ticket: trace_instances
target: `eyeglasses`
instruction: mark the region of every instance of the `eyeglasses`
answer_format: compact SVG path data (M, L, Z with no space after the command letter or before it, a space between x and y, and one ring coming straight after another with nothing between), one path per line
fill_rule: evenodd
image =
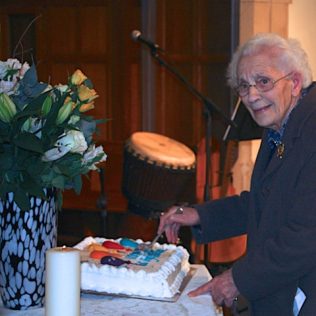
M240 97L244 97L244 96L248 95L250 87L256 87L256 89L260 92L266 92L272 90L277 82L288 77L292 72L276 80L270 79L272 78L262 76L257 78L255 81L255 84L250 84L246 82L244 82L240 83L236 90Z

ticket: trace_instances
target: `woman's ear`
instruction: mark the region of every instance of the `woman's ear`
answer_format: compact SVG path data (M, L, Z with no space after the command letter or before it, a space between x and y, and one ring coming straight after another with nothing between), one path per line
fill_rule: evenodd
M296 72L295 72L291 75L291 79L293 83L292 90L292 95L294 96L298 96L300 93L302 89L303 83L302 79L302 75L300 73Z

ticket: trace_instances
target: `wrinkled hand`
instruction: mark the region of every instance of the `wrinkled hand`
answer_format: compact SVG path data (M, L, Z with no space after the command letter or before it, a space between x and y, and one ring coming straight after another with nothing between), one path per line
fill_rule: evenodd
M172 206L166 212L161 214L160 219L160 223L158 229L158 233L165 232L168 242L172 243L176 243L178 238L178 233L181 226L191 226L199 224L200 221L198 213L196 209L191 207L182 207L183 212L179 213L177 211L179 208L179 206Z
M232 275L232 271L231 268L220 275L214 278L208 282L196 289L188 293L189 297L194 297L206 293L210 293L215 303L220 306L224 306L231 307L233 303L235 298L240 294L234 282Z

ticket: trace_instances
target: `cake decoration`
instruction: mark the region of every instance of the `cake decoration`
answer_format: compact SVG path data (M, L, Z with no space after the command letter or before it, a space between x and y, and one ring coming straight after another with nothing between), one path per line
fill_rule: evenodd
M103 264L107 264L113 266L120 266L124 264L128 264L132 262L124 260L111 256L105 256L101 258L100 263Z
M102 259L102 258L107 256L111 256L112 254L108 252L97 250L92 250L94 251L90 252L89 256L91 257L89 258L96 259Z
M136 248L135 250L134 250L129 254L125 257L132 260L139 265L144 266L148 265L150 263L149 262L153 261L153 260L157 262L159 261L158 259L161 255L162 253L166 251L167 250L159 249L154 250L150 249L144 250L140 250Z
M134 240L127 238L123 238L120 240L120 244L124 246L125 247L134 249L138 247L138 243Z
M125 250L125 247L122 245L120 243L108 240L107 240L103 242L102 246L109 249L124 250Z
M156 243L152 249L141 250L138 246L144 242L140 239L136 240L125 238L121 238L114 240L102 238L88 237L74 247L80 249L82 254L81 271L81 289L85 291L90 291L111 294L122 294L126 295L159 298L171 298L178 293L183 280L190 270L189 257L188 251L181 246L169 244L162 244Z

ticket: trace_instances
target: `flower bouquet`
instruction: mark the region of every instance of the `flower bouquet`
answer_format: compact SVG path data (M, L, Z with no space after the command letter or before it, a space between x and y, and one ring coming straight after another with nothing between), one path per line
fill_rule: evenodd
M15 203L23 210L29 209L31 196L45 198L45 189L57 189L59 206L61 206L62 193L63 189L73 189L79 194L82 187L82 181L81 176L97 168L97 163L105 161L106 156L101 145L96 147L93 136L97 129L97 124L102 123L85 113L94 108L94 101L98 96L93 88L92 83L80 70L76 70L68 79L67 83L54 86L38 81L35 65L30 66L26 63L21 64L18 59L10 59L6 61L0 61L0 197L3 201L9 193L13 194Z
M52 86L46 83L38 82L35 66L30 66L26 63L21 64L17 59L9 59L0 63L0 258L0 296L5 307L15 309L27 309L34 306L42 306L44 301L45 275L45 252L57 244L57 218L56 209L61 207L63 190L73 188L78 194L81 190L82 184L81 176L97 168L96 164L107 159L102 146L96 147L93 138L98 122L85 113L94 108L94 101L97 96L90 80L78 69L69 77L67 84Z

